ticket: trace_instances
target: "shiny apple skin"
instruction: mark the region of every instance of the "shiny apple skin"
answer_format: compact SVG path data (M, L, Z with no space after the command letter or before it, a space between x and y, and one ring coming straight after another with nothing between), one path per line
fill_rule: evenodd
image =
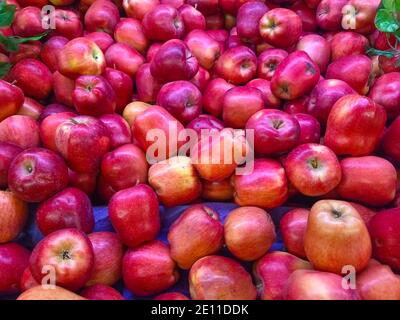
M0 244L0 268L2 271L0 275L0 294L14 294L20 292L20 281L24 271L29 265L29 259L30 253L27 249L20 245L16 243L9 243L5 244Z
M13 160L19 153L23 151L23 149L11 143L5 142L0 142L0 188L6 188L8 184L8 171L11 164Z
M371 257L372 251L371 240L366 226L356 209L346 202L335 200L321 200L314 204L310 211L304 241L306 256L315 269L338 274L341 274L344 266L350 265L354 267L357 272L363 270L367 265Z
M256 159L254 162L254 171L248 175L236 175L232 177L232 182L234 189L234 198L236 203L241 206L257 206L266 209L277 207L283 204L286 200L288 196L288 182L283 168L279 162L269 159Z
M288 55L287 51L277 48L271 48L264 51L259 55L258 60L258 64L257 71L258 77L263 79L270 80L275 72L275 71L278 66Z
M293 115L298 122L299 122L300 128L300 134L298 142L299 145L307 143L318 143L320 142L321 134L321 128L320 124L317 119L312 116L308 114L300 113L298 113Z
M222 118L224 122L227 127L238 128L244 128L249 118L259 111L264 109L264 100L261 91L256 88L245 86L243 87L237 87L233 88L226 92L223 98L222 107ZM243 108L244 105L247 108Z
M271 109L264 109L251 116L246 125L246 130L254 130L254 148L257 154L270 155L289 151L295 146L297 145L300 134L300 126L298 121L291 115L279 110Z
M282 236L283 241L288 252L296 256L301 258L306 259L306 254L304 248L304 237L306 230L308 217L310 210L301 208L297 208L291 210L284 215L280 221L280 229Z
M223 247L224 228L220 220L218 213L205 205L194 205L185 210L171 226L168 233L167 237L171 250L171 256L181 269L190 269L195 262L201 258L218 252Z
M324 73L330 61L331 55L331 46L327 40L323 37L319 35L315 34L309 34L301 37L296 46L296 50L300 50L306 52L309 56L318 66L321 72Z
M115 97L115 113L122 113L126 105L132 100L133 88L133 81L130 76L123 72L116 69L106 68L106 69L103 75L106 80L113 90ZM113 97L112 91L108 91L109 96Z
M257 67L257 58L251 49L244 46L238 46L225 51L218 60L216 64L216 71L219 76L234 85L238 85L247 83L250 80L256 75Z
M250 274L237 262L230 258L220 256L210 255L199 260L191 267L189 274L189 287L192 300L255 300L257 295L255 286L253 285Z
M90 279L86 284L86 286L90 286L98 284L107 285L114 285L122 276L122 261L125 250L124 246L116 233L105 231L100 232L93 232L87 236L92 244L94 253L94 268Z
M138 70L136 77L136 87L138 95L139 100L148 103L152 104L156 102L157 96L162 86L162 83L154 78L150 70L150 63L144 63Z
M326 79L338 79L344 81L349 84L352 88L360 94L367 94L371 83L372 71L372 60L365 55L351 55L349 56L345 56L334 61L328 66L326 74Z
M82 232L76 229L63 229L54 232L48 235L37 244L32 252L29 261L30 269L35 280L40 283L45 275L42 272L44 266L53 266L56 278L56 284L72 291L80 290L89 279L93 270L94 262L94 256L92 244L87 236Z
M190 203L200 197L201 193L201 182L193 165L190 158L182 156L178 156L153 164L150 168L148 173L149 177L149 184L155 189L161 203L168 207L171 207ZM181 181L185 181L184 185Z
M312 143L307 144L302 144L291 151L288 155L285 162L285 168L289 181L293 184L296 189L305 195L310 196L321 196L333 190L341 181L341 167L338 158L332 150L325 146Z
M28 202L40 202L45 200L67 186L68 182L68 169L61 157L55 153L49 150L41 148L30 148L18 154L9 167L8 178L9 187L13 193L21 199Z
M383 210L372 217L368 224L368 226L371 237L373 248L373 256L382 263L389 265L394 271L398 272L400 269L400 251L397 245L399 238L400 221L399 216L399 209L397 208Z
M89 234L93 230L94 224L94 219L93 210L89 197L82 191L75 188L66 188L52 197L41 203L36 212L36 221L39 229L43 235L47 235L57 230L69 228L75 228Z
M196 57L192 56L190 51L186 44L182 41L177 39L173 39L164 43L157 52L150 64L150 70L153 77L162 82L168 82L180 80L189 80L195 76L198 71L199 66Z
M18 87L0 79L0 121L2 121L8 117L16 114L22 106L24 102L24 92Z
M14 115L7 118L0 122L0 142L6 142L11 143L23 149L38 147L40 145L39 126L37 121L32 118L28 116L22 115Z
M179 273L175 263L171 257L169 247L161 241L155 240L156 241L149 242L140 247L132 249L128 249L123 259L123 278L125 286L133 293L138 296L147 296L159 293L174 285L179 280Z
M275 227L271 217L265 210L255 207L241 207L230 212L224 222L224 237L228 250L236 257L243 261L253 261L260 258L262 256L270 249L276 238Z
M276 251L277 252L272 252L265 255L254 264L253 273L257 283L257 289L259 298L263 300L280 300L284 299L286 285L291 274L297 270L308 270L312 268L311 264L309 262L299 258L289 253Z
M373 153L377 147L383 133L387 117L385 110L381 105L377 104L371 99L355 94L347 95L341 98L334 104L328 117L324 143L338 155L365 156Z
M226 92L235 86L221 78L217 78L210 81L207 86L203 94L203 107L205 111L216 117L220 117L222 115L223 105L223 98Z
M285 300L359 300L359 296L355 290L347 290L342 287L342 276L333 273L310 270L298 270L293 272L288 281L284 296Z
M300 97L311 91L318 82L320 78L320 71L318 66L308 55L308 54L302 51L297 51L288 55L278 66L271 80L271 88L274 95L282 99L292 100Z
M104 125L107 128L110 135L110 144L111 142L110 148L113 150L123 145L130 143L132 139L130 126L125 119L121 116L117 114L107 114L98 118Z
M334 104L343 96L357 93L347 83L341 80L335 79L321 80L313 89L310 94L310 98L307 104L306 108L306 112L315 117L322 124L320 125L325 125L328 119L329 114Z

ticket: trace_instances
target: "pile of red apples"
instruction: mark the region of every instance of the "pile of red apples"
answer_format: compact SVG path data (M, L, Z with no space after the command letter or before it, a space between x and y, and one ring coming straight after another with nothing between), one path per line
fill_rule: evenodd
M125 287L137 297L160 299L400 299L400 187L398 177L400 158L400 68L395 59L367 55L369 46L383 51L390 47L386 35L376 30L374 20L380 0L54 0L5 0L18 8L12 26L0 29L4 36L32 37L47 32L43 39L20 44L17 52L8 52L0 46L0 62L12 63L12 67L0 83L0 295L14 295L21 299L124 299L113 286L122 280ZM237 174L238 163L193 163L191 153L178 156L170 152L158 163L149 163L145 153L151 148L147 132L156 128L167 134L167 145L177 141L167 133L171 123L181 132L190 129L198 133L205 129L227 135L235 130L252 130L254 135L252 172ZM163 227L159 205L170 207L188 205L167 231L167 243L157 240ZM115 232L94 232L93 206L107 206L109 218ZM16 242L27 228L28 220L36 223L44 238L33 249ZM41 12L44 5L54 5L55 30L43 30ZM235 202L238 206L224 219L206 202ZM190 297L170 290L186 273L181 270L188 270ZM278 225L274 225L270 211L278 207L290 207ZM279 235L283 238L285 252L269 250ZM50 290L46 285L53 274L55 282ZM212 144L203 143L199 148L212 149ZM232 148L242 145L235 140Z

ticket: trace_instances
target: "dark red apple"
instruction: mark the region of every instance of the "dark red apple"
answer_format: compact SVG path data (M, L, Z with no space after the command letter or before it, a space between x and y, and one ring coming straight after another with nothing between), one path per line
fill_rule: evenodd
M85 26L87 30L92 32L97 31L102 31L111 34L113 34L115 27L119 21L120 17L118 8L112 1L108 0L97 0L92 3L89 8L86 12L84 18Z
M98 118L104 125L108 129L110 140L110 147L112 150L123 145L130 143L132 139L131 134L130 126L123 117L117 114L107 114Z
M203 94L203 107L205 111L216 117L220 117L222 115L223 103L223 97L227 91L235 86L221 78L217 78L210 81L207 86Z
M20 88L5 81L0 80L0 121L2 121L8 117L16 114L22 106L24 102L24 94Z
M251 1L243 4L239 9L236 18L237 33L241 40L245 42L258 42L262 39L260 34L259 25L260 20L269 9L263 2L259 1Z
M155 103L156 99L157 99L157 95L160 90L162 86L161 82L155 79L151 73L150 68L150 63L144 63L138 70L136 76L136 87L138 95L139 100L148 103Z
M8 173L11 163L18 154L23 151L23 149L11 143L5 142L0 142L0 188L2 189L7 187L8 185Z
M54 72L58 70L58 55L64 46L68 43L68 39L66 37L60 36L53 36L43 44L40 54L40 57L43 62L47 65L51 72Z
M57 71L53 74L53 81L54 93L56 101L70 107L73 107L72 94L75 88L75 81L63 75Z
M271 87L271 82L265 79L255 79L250 81L249 81L246 86L252 87L258 89L261 93L263 97L265 107L267 108L271 108L276 109L280 107L282 103L281 99L277 98L272 92Z
M106 80L113 90L115 94L115 113L122 113L126 105L132 100L133 86L133 82L131 78L125 73L116 69L110 68L106 68L106 69L103 75ZM109 95L107 99L113 98L113 94L107 89Z
M186 4L183 4L177 8L180 15L184 25L185 32L186 34L192 31L193 30L205 30L206 28L206 21L204 15L194 7L190 5ZM186 1L182 0L181 2L185 2Z
M270 80L275 72L275 71L278 66L288 55L288 54L285 50L276 48L271 48L264 51L259 55L258 60L258 64L257 71L258 77L263 79Z
M83 297L89 300L125 300L125 298L115 289L107 285L100 284L96 284L86 288L80 293L82 297Z
M301 113L297 113L293 115L295 119L299 122L300 128L300 136L298 140L299 145L307 143L318 143L320 142L321 132L321 128L320 124L317 119L312 116L308 114Z
M65 37L70 40L82 36L83 30L83 25L80 18L80 15L73 10L61 9L56 8L54 12L55 16L55 23L54 36L61 36Z
M321 29L328 31L336 31L341 29L342 25L343 7L349 2L346 0L322 0L318 5L316 12L316 17L318 25Z

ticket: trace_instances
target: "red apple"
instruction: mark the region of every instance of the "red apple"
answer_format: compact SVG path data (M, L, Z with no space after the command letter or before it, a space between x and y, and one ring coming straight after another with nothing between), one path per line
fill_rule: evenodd
M338 155L344 155L361 156L371 154L376 148L382 135L386 121L386 113L384 108L369 98L355 94L351 94L340 98L333 106L328 118L324 141L325 145L332 149Z
M164 108L179 121L183 124L187 124L192 120L200 115L202 110L202 96L200 90L195 85L188 81L176 81L174 82L169 82L162 87L157 96L157 105L158 105Z
M259 55L258 60L258 64L257 71L258 77L263 79L270 80L275 72L275 71L278 66L288 55L288 54L285 50L276 48L271 48L264 51Z
M74 80L64 76L60 72L56 71L53 75L53 79L54 93L57 103L58 102L68 106L73 107L72 94L75 88L75 82Z
M177 154L178 149L183 143L182 141L178 141L178 137L184 130L184 126L169 113L164 108L157 106L150 107L146 106L144 111L141 106L140 112L135 115L132 126L132 132L138 144L146 153L146 157L152 161L149 162L154 162L154 160L160 160L167 159ZM165 135L165 146L163 141L161 145L153 140L148 135L148 131L156 129L155 133ZM161 149L153 149L158 146Z
M41 123L45 120L44 119L53 114L68 112L74 113L72 109L62 104L57 103L53 103L41 108L43 109L41 111L41 112L37 120ZM37 101L33 100L34 99L29 99L29 104L37 104ZM36 108L39 109L39 107Z
M56 140L56 133L59 125L60 125L65 121L75 116L75 114L71 112L63 112L59 113L53 114L45 118L40 125L40 137L44 147L53 151L57 152Z
M122 18L119 23L115 26L114 37L117 42L126 44L140 52L140 53L144 55L149 45L149 41L145 36L141 22L139 20L131 18Z
M372 63L371 59L364 55L350 55L338 59L332 62L328 67L326 74L326 79L337 79L345 81L348 84L356 91L360 94L364 94L368 93L370 85L372 84L373 77L372 76Z
M45 266L54 272L56 284L70 290L75 291L83 287L90 277L93 270L94 260L93 248L89 239L84 233L76 229L63 229L54 232L48 235L37 244L32 253L29 261L30 269L35 280L41 283L43 278L49 275L43 272Z
M288 252L297 256L301 258L306 258L304 247L304 236L306 231L309 212L309 210L300 208L296 208L291 210L284 215L280 221L280 229L282 236L283 241Z
M243 4L239 9L236 18L237 33L241 40L245 42L258 42L262 39L260 34L259 25L260 20L269 9L263 2L259 1L251 1Z
M300 17L293 11L285 8L276 8L267 12L263 15L259 21L259 31L262 38L268 43L274 46L281 48L286 48L291 46L295 44L298 40L302 32L302 21Z
M289 277L285 291L284 299L289 300L358 300L359 298L357 293L355 290L343 288L343 277L333 273L310 270L297 270Z
M174 222L169 229L167 238L171 249L171 257L181 269L190 269L193 264L202 257L216 253L222 248L223 242L223 226L220 220L218 213L212 209L204 205L199 204L190 207L183 212Z
M232 259L226 257L211 255L198 260L191 268L189 274L189 287L192 300L255 300L257 295L255 286L252 282L251 275L237 262Z
M115 43L110 46L105 53L105 59L108 67L116 69L125 73L134 79L140 67L145 61L144 57L136 50L125 44L121 43Z
M202 180L202 193L201 197L204 199L217 202L230 201L233 199L234 190L231 184L231 179L228 178L224 180L218 181L212 181Z
M258 295L263 300L282 300L284 297L286 285L291 274L297 270L308 270L312 268L311 264L307 261L301 259L289 253L276 251L265 255L254 264L253 273L256 279Z
M151 103L155 103L156 99L157 99L157 95L160 90L162 85L160 81L156 80L151 73L150 67L151 63L144 63L138 70L136 76L136 87L138 95L139 100L144 102Z
M39 146L40 142L39 131L39 126L36 120L28 116L20 115L14 115L7 118L0 122L0 142L6 142L14 144L20 148L25 149Z
M0 188L6 188L8 185L8 174L9 168L13 160L19 153L23 151L23 149L11 143L5 142L0 142Z
M110 148L113 150L123 145L130 143L132 139L131 134L130 126L129 125L122 116L115 114L107 114L98 118L104 125L108 130L110 138Z
M83 37L78 37L67 43L60 52L58 60L59 62L59 72L66 77L76 78L81 75L99 75L103 73L106 65L103 53L94 41Z
M28 267L30 252L20 245L15 243L9 243L5 244L0 244L0 268L2 272L0 274L0 294L14 294L20 292L20 281L24 271Z
M324 73L330 61L331 53L331 47L328 41L323 37L319 35L315 34L309 34L301 37L296 46L296 50L300 50L306 52L309 56L318 66L321 72Z
M0 80L0 121L2 121L8 117L16 114L22 106L24 102L24 94L20 88L7 82Z
M13 64L15 64L22 60L27 59L38 59L40 55L42 44L40 41L30 41L25 43L19 44L18 49L18 50L9 54L9 61Z
M41 10L37 7L30 6L26 6L16 12L14 20L12 25L12 29L15 35L21 37L32 37L37 36L45 32L47 30L43 29L41 14Z
M342 18L343 8L348 2L348 0L322 0L318 5L316 12L316 17L318 25L320 28L326 31L336 31L341 29L342 25Z
M371 260L368 266L362 273L357 276L357 290L359 294L361 299L366 300L400 300L400 276L394 273L389 266L379 264L376 260Z
M85 26L87 30L92 32L97 31L102 31L111 34L113 34L115 27L119 21L120 17L118 8L112 1L108 0L98 0L94 1L85 14L84 18Z
M345 266L351 266L358 272L364 269L368 263L372 253L371 240L366 226L356 209L347 202L334 200L321 200L314 204L310 211L308 219L306 232L304 238L304 246L307 258L312 263L313 267L319 270L340 274Z
M232 179L232 183L235 191L234 198L236 203L241 206L256 206L267 209L277 207L281 205L286 201L288 194L287 180L284 169L279 162L269 159L256 159L254 162L254 169L250 174L244 175L235 175Z
M23 292L28 290L32 288L40 285L33 277L29 267L27 267L24 271L21 278L20 283L20 290Z
M173 39L179 39L184 35L185 29L183 20L179 12L173 7L169 5L164 5L162 4L155 7L151 11L147 12L143 18L142 23L144 31L148 39L155 41L167 41Z
M167 293L161 294L154 297L154 300L189 300L189 298L185 296L185 295L179 292L169 292Z
M273 93L272 94L270 81L263 79L255 79L248 82L246 86L251 87L258 89L261 93L263 98L265 107L267 108L271 108L275 109L280 107L282 102L281 99L277 98Z
M354 94L355 92L347 83L341 80L333 79L323 80L318 83L310 93L310 98L306 107L306 112L315 117L322 125L326 124L328 117L334 104L342 97L350 94Z
M292 100L288 100L284 102L283 107L283 111L284 111L289 114L294 115L300 113L307 113L306 109L310 98L310 97L306 95L299 98Z
M93 32L85 34L85 36L84 37L89 39L93 41L102 51L102 52L106 52L109 47L114 43L114 39L107 33L103 32L98 31L100 32Z
M199 66L196 57L193 56L187 46L183 41L176 39L165 42L157 52L152 61L150 66L151 74L158 80L162 82L167 82L181 80L189 80L195 76L198 71Z
M221 47L218 41L212 38L206 31L197 29L192 31L186 36L185 41L186 44L190 50L190 51L196 58L200 66L206 69L212 69L217 61L221 54Z
M115 112L120 113L124 110L125 106L132 100L133 86L133 82L131 78L125 73L116 69L110 68L106 68L106 69L103 75L115 93ZM113 97L112 93L110 93L108 99Z
M246 130L254 130L254 148L257 153L267 155L280 153L289 151L298 144L298 140L300 136L300 126L298 121L291 115L279 110L269 109L264 109L251 116L246 125Z
M296 52L289 54L278 66L271 80L271 87L272 91L275 96L283 99L292 100L300 97L307 93L318 83L320 76L320 71L318 66L308 55L308 54L302 51L296 51Z
M194 7L195 7L206 16L212 15L218 13L219 9L219 1L217 0L187 0L186 2L190 5Z
M196 118L191 121L186 127L188 129L194 130L199 138L201 137L202 130L207 130L207 132L215 131L218 132L224 129L224 125L222 121L212 115L202 114Z
M373 256L381 262L386 264L393 268L396 272L400 270L400 252L398 244L399 242L400 217L399 212L399 208L395 208L393 209L387 209L380 212L373 216L369 222L368 226L373 246Z
M80 19L79 14L72 10L56 9L54 10L55 17L55 24L54 35L61 36L65 37L70 40L82 36L83 30L83 25Z
M190 158L182 156L172 157L167 160L161 161L152 165L149 170L148 175L149 184L155 189L159 199L164 206L171 207L190 203L198 198L201 193L201 182L192 163ZM186 182L183 185L182 181Z
M226 245L230 252L236 257L243 261L252 261L257 259L264 255L269 250L276 238L275 227L271 217L265 210L255 207L241 207L230 212L226 218L224 224L224 237Z
M229 82L235 85L243 84L247 82L252 79L256 75L257 65L257 59L255 55L252 50L247 47L243 46L238 46L225 51L218 60L216 64L216 71L219 76Z
M52 90L53 84L52 79L52 75L50 71L46 65L39 61L35 59L24 59L15 64L11 70L9 74L10 80L15 81L22 90L26 95L36 99L45 99L49 95Z
M162 44L163 43L156 42L154 43L152 43L147 51L146 56L146 58L147 62L151 62L154 57L160 48L161 48Z
M223 102L223 98L226 92L235 86L221 78L217 78L210 81L207 86L203 94L203 107L205 111L211 114L216 117L218 117L222 114Z
M193 30L205 30L206 28L206 22L205 18L202 13L192 6L187 4L183 4L177 7L177 8L183 22L185 31L187 33L191 32ZM186 1L182 0L181 2L183 3ZM163 4L166 1L162 1Z
M333 190L338 185L341 180L341 167L338 158L332 150L325 146L313 143L307 143L299 146L292 150L288 155L285 162L285 168L288 179L298 191L307 196L321 196Z
M199 67L199 69L195 76L189 81L194 84L202 93L204 92L210 80L211 76L209 72L210 71L208 71L202 67Z
M0 190L0 243L5 243L9 242L13 240L20 234L24 227L27 221L28 217L28 208L26 203L15 196L12 192Z
M43 235L47 235L57 230L69 228L75 228L89 234L94 226L94 219L92 206L89 197L82 191L75 188L67 188L41 203L36 212L36 221L39 229Z
M68 186L71 187L76 188L84 192L88 195L92 195L96 187L96 174L86 173L80 173L73 171L70 169L68 169L69 178L69 182Z
M24 102L22 106L19 110L17 114L20 115L28 116L35 120L39 120L39 118L44 108L42 104L31 98L27 97L25 97Z
M332 61L346 56L353 55L361 55L365 54L368 47L369 43L368 39L364 36L358 33L350 31L340 32L334 35L331 41L332 57Z
M359 204L354 202L348 202L357 210L361 217L367 225L372 217L377 213L376 211L372 209Z
M154 191L148 186L144 184L139 184L139 185L117 192L110 201L109 206L109 217L122 242L131 247L136 247L147 241L151 241L155 239L160 229L160 218L157 197ZM135 202L135 206L131 205Z
M296 13L301 19L302 20L303 32L315 32L318 26L315 12L314 8L310 7L307 3L307 1L296 1L292 6L291 4L290 9ZM321 0L316 0L319 1Z
M82 297L83 297L89 300L125 300L125 298L115 289L109 286L100 284L96 284L84 289L81 293Z
M300 144L311 143L318 143L320 142L321 130L320 124L317 119L312 116L308 114L298 113L297 113L293 115L295 119L299 122L300 128L300 136L298 142L299 146Z
M375 29L375 18L378 8L382 2L378 0L349 0L345 8L347 9L343 13L342 25L346 25L349 24L354 31L358 33L367 34L372 33Z
M400 113L400 107L396 101L400 101L400 72L391 72L383 75L376 80L369 93L369 97L377 103L383 106L388 114L388 118L391 119L397 117Z
M158 293L163 291L174 285L179 280L179 274L175 263L170 256L170 251L168 246L160 241L156 240L137 248L128 250L123 259L123 278L125 286L133 293L138 296L146 296Z
M108 131L105 125L98 119L88 116L76 116L65 121L57 127L55 139L56 148L65 159L71 169L78 172L87 173L94 173L98 171L102 156L108 152L110 145L110 140Z
M235 87L226 92L223 98L222 104L223 108L222 118L226 126L234 128L244 128L244 127L251 116L264 108L264 100L261 91L255 88L246 86L244 87ZM242 109L245 104L246 109Z
M104 155L101 164L101 172L102 176L110 185L115 191L129 188L141 183L147 183L147 176L148 166L144 152L138 147L132 144L125 144Z
M114 113L116 106L116 95L113 88L105 78L101 76L95 76L85 75L77 78L75 82L75 88L72 95L73 102L76 109L82 115L98 116Z
M146 13L152 11L155 7L159 5L159 0L123 0L123 7L128 17L137 18L135 19L142 20Z
M114 285L122 276L122 260L125 248L116 233L103 231L105 232L95 232L88 235L89 239L92 244L94 253L94 268L90 280L85 284L89 286L98 284L103 285Z
M21 199L28 202L40 202L45 200L67 186L68 182L68 170L63 160L55 153L49 150L40 148L31 148L22 152L14 159L9 168L8 177L9 187L13 193Z
M382 143L383 145L383 149L386 154L391 157L397 161L400 161L399 135L400 129L400 117L397 117L392 123L389 127L387 131L385 132Z

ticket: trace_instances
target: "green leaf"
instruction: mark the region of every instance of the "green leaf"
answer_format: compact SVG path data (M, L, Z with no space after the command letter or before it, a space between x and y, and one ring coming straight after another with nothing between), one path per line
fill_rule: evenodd
M16 10L16 6L14 5L9 5L4 2L0 2L0 27L6 27L11 25L14 19L15 14Z
M20 43L24 43L30 41L39 40L46 36L48 33L48 31L37 36L30 37L24 38L16 36L14 36L6 37L0 34L0 42L4 47L6 51L13 52L18 51L19 45Z
M0 78L2 78L8 73L12 66L10 63L4 62L0 62Z
M13 37L17 42L18 43L24 43L29 41L33 41L40 40L49 34L47 33L49 32L45 32L41 34L36 36L23 38L19 37Z
M390 50L387 51L375 49L376 48L369 48L366 53L372 56L384 56L388 58L393 58L396 54L397 53Z
M388 9L390 10L394 8L394 6L395 0L382 0L381 5L382 3L383 8Z
M395 12L385 9L379 9L375 18L375 24L378 30L385 32L391 33L395 32L400 29L400 26L393 14Z
M394 8L398 13L400 10L400 0L394 0Z

